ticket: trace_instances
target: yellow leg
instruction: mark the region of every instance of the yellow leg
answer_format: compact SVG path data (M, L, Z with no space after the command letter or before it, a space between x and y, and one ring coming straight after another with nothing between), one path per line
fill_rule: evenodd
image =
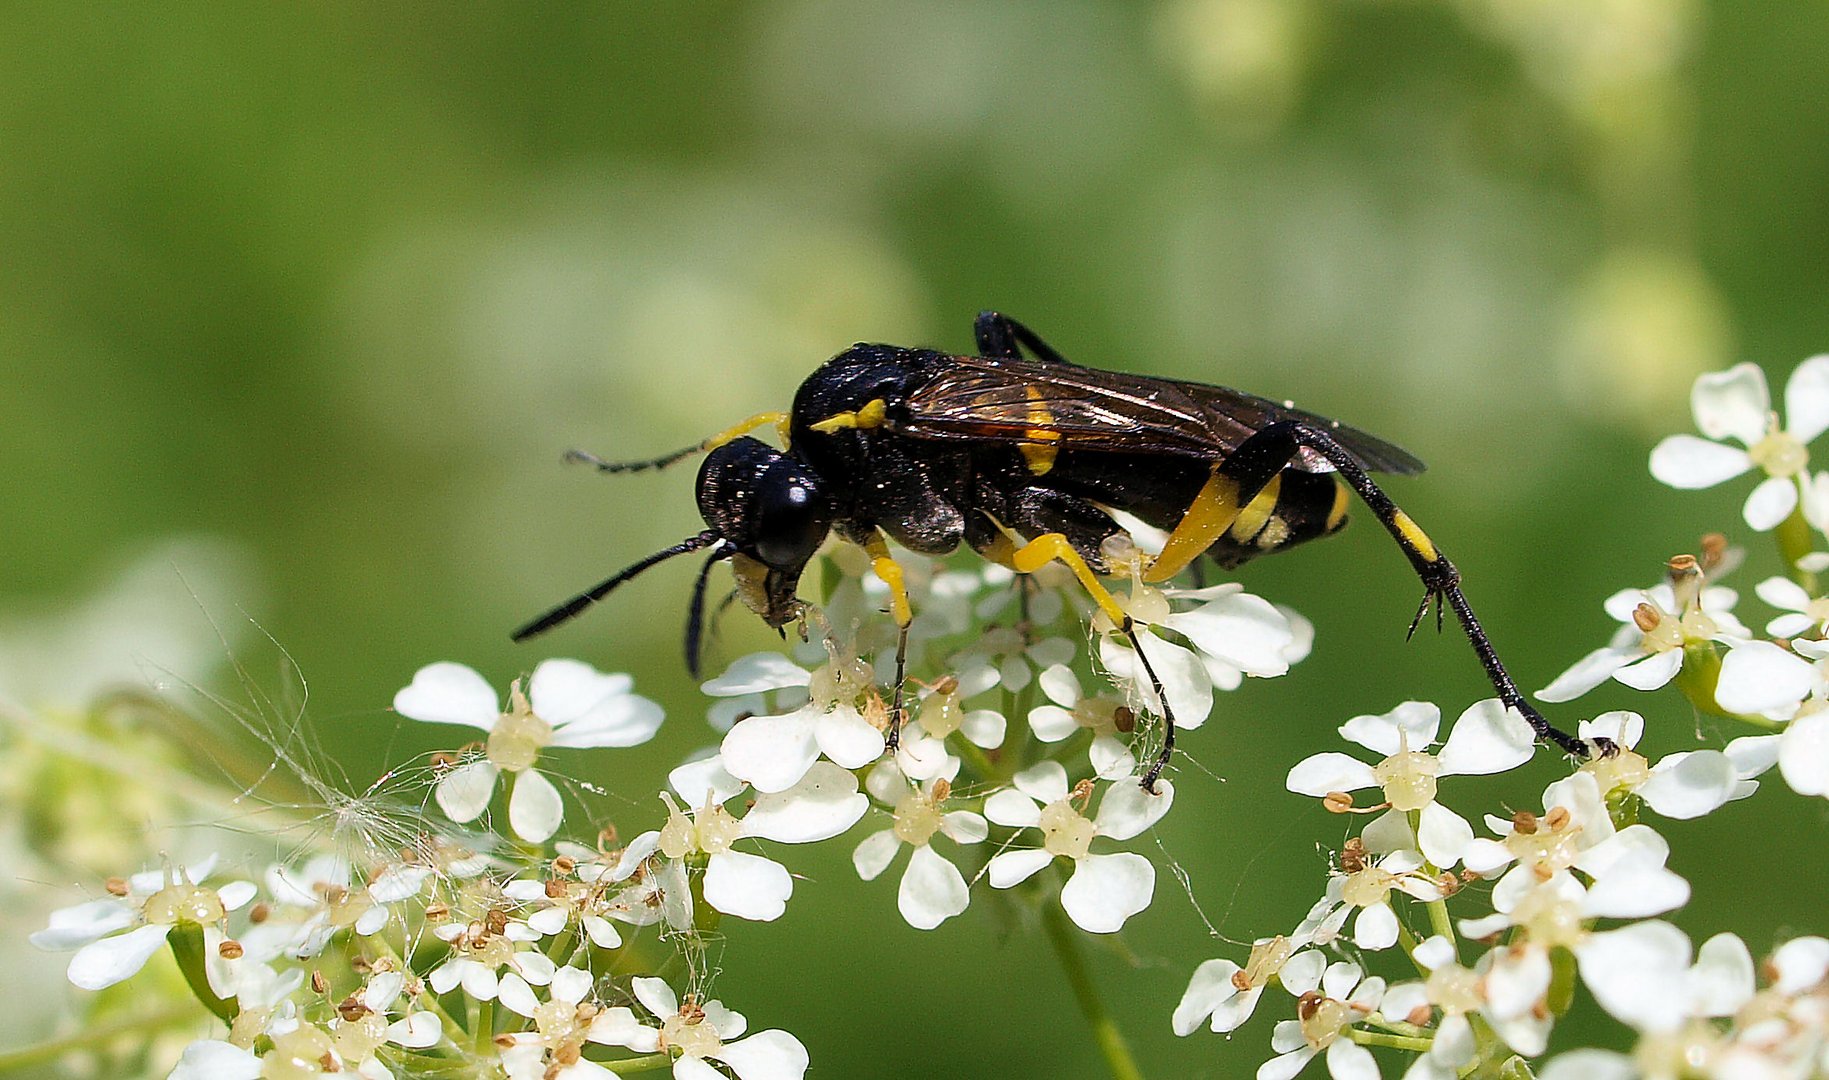
M857 410L841 412L811 425L812 430L824 434L830 434L842 429L856 429L867 430L881 427L885 419L887 405L883 398L873 399Z
M1171 534L1162 552L1144 575L1144 582L1157 583L1171 579L1190 564L1218 540L1240 515L1237 483L1216 470L1208 478Z
M709 451L725 445L764 426L774 425L785 448L789 441L790 413L782 411L771 411L757 414L705 440L700 446L700 450Z
M1086 562L1062 533L1049 533L1035 538L1011 554L1009 565L1019 573L1032 573L1051 562L1058 561L1068 566L1100 608L1115 625L1122 627L1129 625L1129 617Z
M873 571L889 588L891 600L891 612L898 626L902 628L908 627L912 620L912 611L903 570L890 554L885 540L880 534L865 545L866 553L871 556Z

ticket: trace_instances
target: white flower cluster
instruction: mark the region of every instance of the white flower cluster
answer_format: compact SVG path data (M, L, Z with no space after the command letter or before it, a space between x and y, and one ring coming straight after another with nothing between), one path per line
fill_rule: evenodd
M1750 364L1698 380L1693 399L1698 427L1712 439L1735 438L1745 450L1682 435L1663 441L1652 456L1652 473L1677 487L1704 487L1761 466L1767 474L1744 507L1749 526L1778 531L1785 572L1754 590L1778 611L1761 638L1734 616L1738 595L1705 579L1731 568L1732 554L1718 537L1705 542L1703 555L1672 558L1666 583L1609 597L1605 610L1622 625L1610 642L1580 660L1538 695L1548 701L1569 701L1611 680L1645 692L1671 686L1688 699L1671 726L1687 734L1695 714L1758 732L1650 759L1638 751L1647 723L1637 712L1610 712L1579 724L1583 740L1610 739L1618 752L1583 763L1543 788L1540 812L1486 804L1482 831L1441 801L1441 779L1513 771L1533 758L1530 726L1494 699L1467 708L1439 746L1436 707L1415 701L1343 724L1340 734L1372 756L1321 752L1292 767L1286 786L1340 814L1375 814L1339 850L1323 896L1288 932L1259 940L1244 960L1212 959L1196 969L1172 1021L1176 1034L1239 1029L1272 985L1290 993L1294 1017L1277 1022L1259 1080L1290 1078L1319 1056L1336 1080L1369 1080L1382 1074L1374 1048L1401 1051L1406 1080L1537 1075L1548 1080L1829 1077L1829 940L1800 936L1781 944L1761 968L1741 938L1719 933L1698 948L1665 917L1689 902L1690 885L1667 867L1669 844L1640 813L1685 820L1711 814L1752 795L1773 765L1796 792L1829 797L1829 600L1818 593L1815 574L1829 567L1821 540L1829 478L1809 471L1806 444L1829 427L1829 355L1806 361L1787 384L1788 429L1771 413L1764 376ZM1632 1054L1577 1049L1545 1060L1553 1028L1575 1004L1577 987L1637 1037Z
M589 803L599 789L565 781L565 754L644 743L661 727L661 708L633 692L631 680L574 660L548 659L501 694L473 668L447 661L422 667L393 700L403 718L476 729L481 739L433 757L433 802L445 820L423 822L403 852L372 842L361 858L324 854L220 883L213 864L150 871L108 885L109 896L58 911L34 942L48 949L75 949L70 981L92 991L127 980L167 946L198 997L228 1028L189 1046L172 1075L180 1080L303 1077L342 1071L372 1078L424 1075L573 1080L668 1066L683 1080L799 1080L809 1064L805 1048L784 1031L745 1035L745 1018L711 999L702 975L681 989L621 962L636 935L648 930L692 973L716 968L706 952L722 918L769 922L783 915L797 887L783 846L830 841L873 819L851 856L859 877L871 882L902 859L895 905L910 926L930 930L967 910L973 890L997 889L1058 910L1086 933L1114 933L1152 902L1157 869L1145 856L1125 849L1169 812L1175 787L1166 777L1144 790L1138 762L1152 760L1159 703L1124 633L1104 625L1090 643L1080 621L1087 603L1069 574L909 569L919 617L910 630L904 718L891 752L893 631L884 634L886 595L868 564L834 553L842 573L830 602L809 621L823 632L793 652L745 655L704 686L721 746L674 769L652 806L654 827L618 844L612 829L588 847L565 837L568 807ZM1233 585L1195 590L1158 589L1135 582L1121 596L1181 726L1199 727L1214 711L1215 692L1287 671L1309 648L1308 624Z

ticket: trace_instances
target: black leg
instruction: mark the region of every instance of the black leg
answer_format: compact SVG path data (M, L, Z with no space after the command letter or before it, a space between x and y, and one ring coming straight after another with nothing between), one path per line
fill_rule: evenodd
M1413 520L1378 487L1358 460L1325 431L1295 422L1281 422L1265 428L1247 440L1218 469L1238 480L1240 504L1247 502L1270 477L1264 470L1277 460L1285 464L1304 446L1324 456L1374 513L1403 550L1425 588L1423 603L1410 627L1411 633L1431 605L1437 608L1438 626L1445 608L1454 612L1502 703L1521 712L1539 738L1553 743L1574 757L1588 758L1594 750L1585 742L1554 727L1525 698L1505 668L1460 587L1460 573ZM1615 752L1611 744L1602 740L1601 754Z
M639 461L612 462L580 449L568 449L562 457L566 463L586 463L605 473L615 473L634 472L663 469L701 451L703 444L696 444L658 457Z
M976 317L974 328L975 340L981 356L994 358L1021 359L1023 347L1037 360L1053 363L1070 364L1067 360L1031 330L1019 322L996 311L983 311Z

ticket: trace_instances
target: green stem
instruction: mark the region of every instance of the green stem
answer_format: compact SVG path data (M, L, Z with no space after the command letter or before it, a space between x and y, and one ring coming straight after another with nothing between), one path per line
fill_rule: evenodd
M186 1005L152 1013L91 1026L67 1036L9 1050L0 1050L0 1072L9 1072L54 1061L68 1053L96 1048L124 1035L155 1031L173 1026L195 1016L192 1008Z
M1142 1080L1143 1076L1122 1035L1100 999L1076 937L1076 932L1056 898L1044 902L1041 913L1042 925L1066 976L1113 1080Z
M962 733L955 732L948 741L953 752L957 754L969 768L987 782L996 782L1000 776L1000 772L983 749L970 742Z
M493 1044L495 1022L494 1000L481 1002L476 1011L476 1025L472 1032L472 1043L476 1053L485 1054L489 1052Z
M1416 1052L1426 1052L1432 1048L1432 1039L1396 1035L1367 1031L1355 1027L1347 1029L1346 1033L1351 1040L1363 1046L1388 1048Z
M671 1067L673 1060L667 1051L635 1058L594 1060L620 1075L625 1075L662 1069Z
M1445 899L1438 899L1426 903L1432 930L1447 940L1452 951L1452 959L1458 962L1457 940L1448 911Z
M1814 545L1810 527L1803 515L1801 498L1798 505L1773 533L1786 573L1811 596L1816 596L1817 584L1816 575L1798 568L1798 560L1812 551Z

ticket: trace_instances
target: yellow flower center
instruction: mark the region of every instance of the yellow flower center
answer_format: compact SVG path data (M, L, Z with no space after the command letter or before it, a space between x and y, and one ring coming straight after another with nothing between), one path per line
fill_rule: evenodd
M1612 757L1596 757L1582 766L1583 771L1588 771L1593 775L1603 795L1616 789L1634 790L1649 779L1650 768L1647 759L1633 751L1623 749Z
M1388 757L1373 768L1374 777L1383 789L1385 798L1394 809L1407 812L1420 810L1434 801L1437 792L1436 777L1441 765L1434 757L1421 751L1405 751Z
M1043 848L1056 856L1063 856L1078 860L1088 854L1095 831L1094 824L1071 806L1069 798L1064 798L1042 808L1039 825L1044 835Z
M293 1080L320 1076L330 1070L325 1066L337 1067L333 1055L333 1043L329 1035L315 1025L303 1024L291 1031L273 1038L273 1049L261 1058L260 1077L264 1080Z
M552 726L533 713L517 681L511 689L509 710L502 715L490 733L487 742L487 755L490 761L505 771L518 772L533 767L540 752L552 739Z
M1235 977L1235 985L1241 977L1245 984L1240 990L1267 985L1270 980L1290 957L1292 949L1287 938L1279 935L1268 940L1254 944L1245 966Z
M1424 986L1429 1000L1449 1013L1464 1013L1478 1010L1484 1003L1480 990L1480 978L1476 973L1456 964L1447 964L1431 972Z
M1385 902L1396 879L1391 873L1375 867L1369 867L1346 876L1342 895L1343 901L1355 907L1365 908Z
M1787 432L1776 428L1747 450L1751 459L1772 477L1792 477L1803 471L1808 464L1808 451L1804 444Z
M690 1015L678 1012L664 1022L661 1030L660 1041L663 1048L680 1050L683 1055L702 1059L714 1054L721 1048L721 1040L713 1026L705 1020L702 1012L695 1012Z
M912 791L895 807L893 831L898 840L914 846L925 846L941 827L942 815L936 801L919 791Z
M1318 1051L1330 1046L1351 1021L1351 1009L1344 1003L1331 999L1322 999L1301 1019L1300 1024L1302 1035L1309 1046Z
M225 909L216 890L181 882L169 885L149 897L143 909L148 924L171 925L182 921L211 926L221 921L225 915Z
M1579 942L1583 934L1581 913L1577 904L1568 901L1547 889L1536 889L1523 898L1512 913L1513 920L1524 930L1532 944L1543 947L1565 946L1571 948Z
M963 711L958 702L957 692L943 694L935 693L924 702L918 715L918 722L927 733L936 739L944 739L960 728L963 717Z

